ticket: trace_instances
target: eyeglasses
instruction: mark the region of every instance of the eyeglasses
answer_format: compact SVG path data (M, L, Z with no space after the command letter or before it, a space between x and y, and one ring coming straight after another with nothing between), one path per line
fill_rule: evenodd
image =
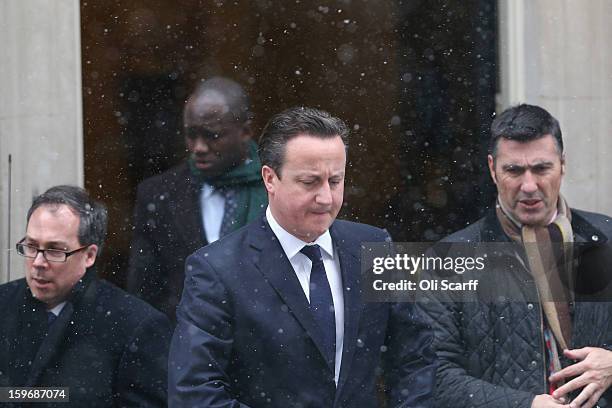
M16 244L16 249L18 254L27 258L36 258L39 252L43 254L43 256L47 261L52 262L66 262L67 258L72 255L90 246L91 245L86 245L82 247L76 249L72 251L65 251L54 249L40 249L30 245L25 244L20 241L20 242Z

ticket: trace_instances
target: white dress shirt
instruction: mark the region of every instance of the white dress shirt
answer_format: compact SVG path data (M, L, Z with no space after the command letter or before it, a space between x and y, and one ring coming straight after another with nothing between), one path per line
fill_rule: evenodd
M335 366L334 378L337 386L341 363L343 347L344 327L344 304L341 271L337 252L335 249L328 229L324 234L318 237L312 244L318 244L321 249L321 253L334 304L336 335ZM286 231L274 218L269 207L266 209L266 218L273 232L279 241L287 257L291 264L306 297L310 303L309 285L312 263L309 258L300 252L303 247L308 244Z
M207 242L211 243L219 239L225 206L225 197L219 190L208 184L204 183L200 193L200 205L203 224Z

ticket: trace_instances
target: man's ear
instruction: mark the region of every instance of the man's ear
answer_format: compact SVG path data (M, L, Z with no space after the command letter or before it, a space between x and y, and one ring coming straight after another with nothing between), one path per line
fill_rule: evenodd
M495 165L494 159L492 155L490 153L487 157L488 166L490 174L491 177L495 185L496 184L497 184L496 178Z
M85 255L86 257L85 262L86 264L86 268L93 266L97 257L98 251L98 246L94 244L92 244L85 251Z
M263 181L265 186L268 193L273 194L275 190L275 187L279 179L275 171L270 167L266 165L263 165L261 171Z
M561 175L563 175L565 174L566 166L566 161L564 152L561 156Z

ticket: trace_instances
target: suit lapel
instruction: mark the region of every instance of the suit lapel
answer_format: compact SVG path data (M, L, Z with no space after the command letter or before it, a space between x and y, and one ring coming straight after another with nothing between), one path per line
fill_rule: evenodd
M12 333L15 337L10 342L10 347L8 359L9 363L8 368L11 373L9 376L14 385L27 386L32 369L31 362L35 361L35 357L46 334L46 309L42 303L34 299L27 287L24 279L23 283L24 287L23 295L17 313L17 317L13 328L9 327L6 333ZM26 338L28 341L21 341Z
M43 340L39 348L28 375L27 382L27 386L35 386L43 370L48 366L52 359L59 351L65 340L65 333L72 317L73 311L72 303L68 302L64 307L55 322L50 326L48 334Z
M175 206L170 205L170 211L172 212L173 222L178 228L175 229L181 234L181 239L187 246L190 253L205 245L204 233L199 194L200 186L196 185L190 173L187 164L176 175L175 184L171 190L175 197Z
M341 368L338 384L339 391L349 376L353 357L357 343L357 337L360 318L362 310L360 268L359 247L359 243L353 242L349 237L339 233L333 225L330 230L334 244L338 251L339 260L342 278L344 302L344 331L343 350ZM340 396L340 391L336 393Z
M85 328L79 326L79 322L94 322L95 307L93 305L96 296L97 282L95 275L95 270L89 269L82 279L75 285L67 302L59 315L55 321L49 328L48 334L42 341L28 375L27 382L27 386L35 386L39 380L40 376L66 344L66 340L71 331L78 330L78 335L83 336L90 335Z
M251 229L249 234L251 247L258 251L254 260L256 268L260 271L266 280L274 289L284 302L308 335L312 339L322 356L325 357L320 331L310 312L309 304L293 268L276 237L264 219L260 222L256 222L249 224Z

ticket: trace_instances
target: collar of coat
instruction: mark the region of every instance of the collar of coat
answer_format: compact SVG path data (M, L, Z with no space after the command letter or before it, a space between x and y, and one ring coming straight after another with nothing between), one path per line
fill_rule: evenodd
M596 246L604 244L608 241L608 237L599 229L588 221L579 211L571 208L572 216L571 224L574 235L574 242L586 244L588 247L592 246ZM491 209L486 214L481 225L480 232L481 242L511 242L510 238L504 233L496 215L495 209Z

